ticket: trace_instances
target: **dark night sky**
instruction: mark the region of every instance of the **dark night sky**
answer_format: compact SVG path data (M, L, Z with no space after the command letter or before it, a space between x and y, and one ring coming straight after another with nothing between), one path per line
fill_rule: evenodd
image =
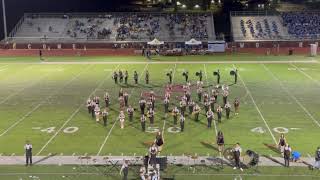
M131 0L5 0L6 4L7 21L8 29L8 34L10 30L24 13L31 12L101 12L114 11L126 4L129 4ZM0 39L4 38L3 37L3 23L2 10L2 6L0 3L1 11L0 9L1 14L0 25Z

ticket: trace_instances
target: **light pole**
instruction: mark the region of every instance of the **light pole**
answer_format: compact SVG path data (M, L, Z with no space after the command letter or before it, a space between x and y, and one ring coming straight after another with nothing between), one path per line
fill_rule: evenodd
M4 31L4 39L6 42L7 38L7 28L6 17L5 4L5 0L2 0L2 5L3 17Z

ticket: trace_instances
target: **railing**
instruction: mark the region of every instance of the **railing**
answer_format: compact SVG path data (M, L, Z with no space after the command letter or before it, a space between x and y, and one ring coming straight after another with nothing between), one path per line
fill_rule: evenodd
M20 27L24 21L25 20L25 16L24 16L22 17L21 17L17 24L16 24L12 30L9 34L8 37L14 37L14 35L15 35L17 31Z
M275 11L232 11L231 13L230 11L230 16L270 16L279 15L279 12Z
M233 37L234 41L240 41L242 42L249 41L247 42L252 41L309 41L320 40L320 34L316 34L318 35L308 36L299 36L299 37L292 35L276 37L270 37L265 38L263 37L260 38L244 37L240 35L236 36Z

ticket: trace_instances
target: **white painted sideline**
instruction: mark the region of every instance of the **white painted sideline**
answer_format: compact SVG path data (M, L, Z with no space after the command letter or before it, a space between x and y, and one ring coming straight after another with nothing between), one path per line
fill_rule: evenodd
M238 75L240 80L244 86L246 90L254 105L260 116L263 121L269 132L272 137L272 138L275 143L276 145L277 143L276 139L271 130L267 122L261 112L254 99L251 93L247 87L240 74L238 70ZM236 68L236 67L233 63L233 67Z
M205 76L206 76L206 80L208 88L208 92L210 95L211 92L210 91L208 77L207 75L206 64L203 64L204 68ZM217 136L218 133L217 128L216 122L214 119L213 122L215 130L215 135ZM212 111L214 111L213 109Z
M271 72L269 68L263 64L262 64L265 70L277 81L278 81L283 90L285 90L288 95L297 103L300 107L310 118L319 128L320 126L320 124L314 117L301 103L295 96L291 93L290 92L283 84L274 74L275 73Z
M75 76L70 80L64 84L64 85L49 96L44 100L42 101L30 111L28 112L17 121L8 128L3 132L0 135L1 138L4 135L17 125L30 115L32 113L38 109L42 104L46 102L53 96L62 90L72 82L76 79L84 72L92 66L91 64L90 66L88 66L83 70L81 71Z
M48 145L60 132L66 125L68 122L72 120L74 116L78 113L81 108L85 103L81 103L79 106L71 115L60 128L59 130L55 132L55 133L46 143L40 150L36 155L39 155ZM92 96L100 87L104 83L106 79L104 77L101 82L99 84L91 93L88 97L88 98ZM109 76L106 76L109 78L111 76L113 72L110 72ZM121 65L116 65L118 66L114 69L116 69Z
M31 62L9 63L12 64L35 64L39 65L56 64L129 64L127 63L134 64L184 64L233 64L262 64L260 63L267 64L281 64L296 63L319 64L320 62L316 60L310 60L304 61L306 60L286 61L227 61L229 60L221 61L114 61L100 62L90 61L90 59L86 59L89 61L83 62L35 62ZM7 63L0 63L1 64L9 64Z
M105 145L110 136L113 129L115 125L118 121L117 120L118 117L116 117L116 119L112 126L103 142L100 147L98 151L97 156L99 156ZM140 82L143 75L143 74L146 70L149 65L150 64L146 64L143 70L141 75L139 76L138 81ZM133 92L135 88L132 88L130 94L130 96ZM118 66L119 68L119 65Z

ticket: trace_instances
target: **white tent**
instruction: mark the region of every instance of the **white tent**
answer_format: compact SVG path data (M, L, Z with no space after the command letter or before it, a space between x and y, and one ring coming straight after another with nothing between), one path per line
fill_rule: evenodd
M190 40L185 42L186 45L200 45L203 43L201 41L197 41L197 40L193 38L191 39Z
M155 39L149 42L146 43L149 45L161 45L165 43L163 41L159 41L159 40L155 38Z

